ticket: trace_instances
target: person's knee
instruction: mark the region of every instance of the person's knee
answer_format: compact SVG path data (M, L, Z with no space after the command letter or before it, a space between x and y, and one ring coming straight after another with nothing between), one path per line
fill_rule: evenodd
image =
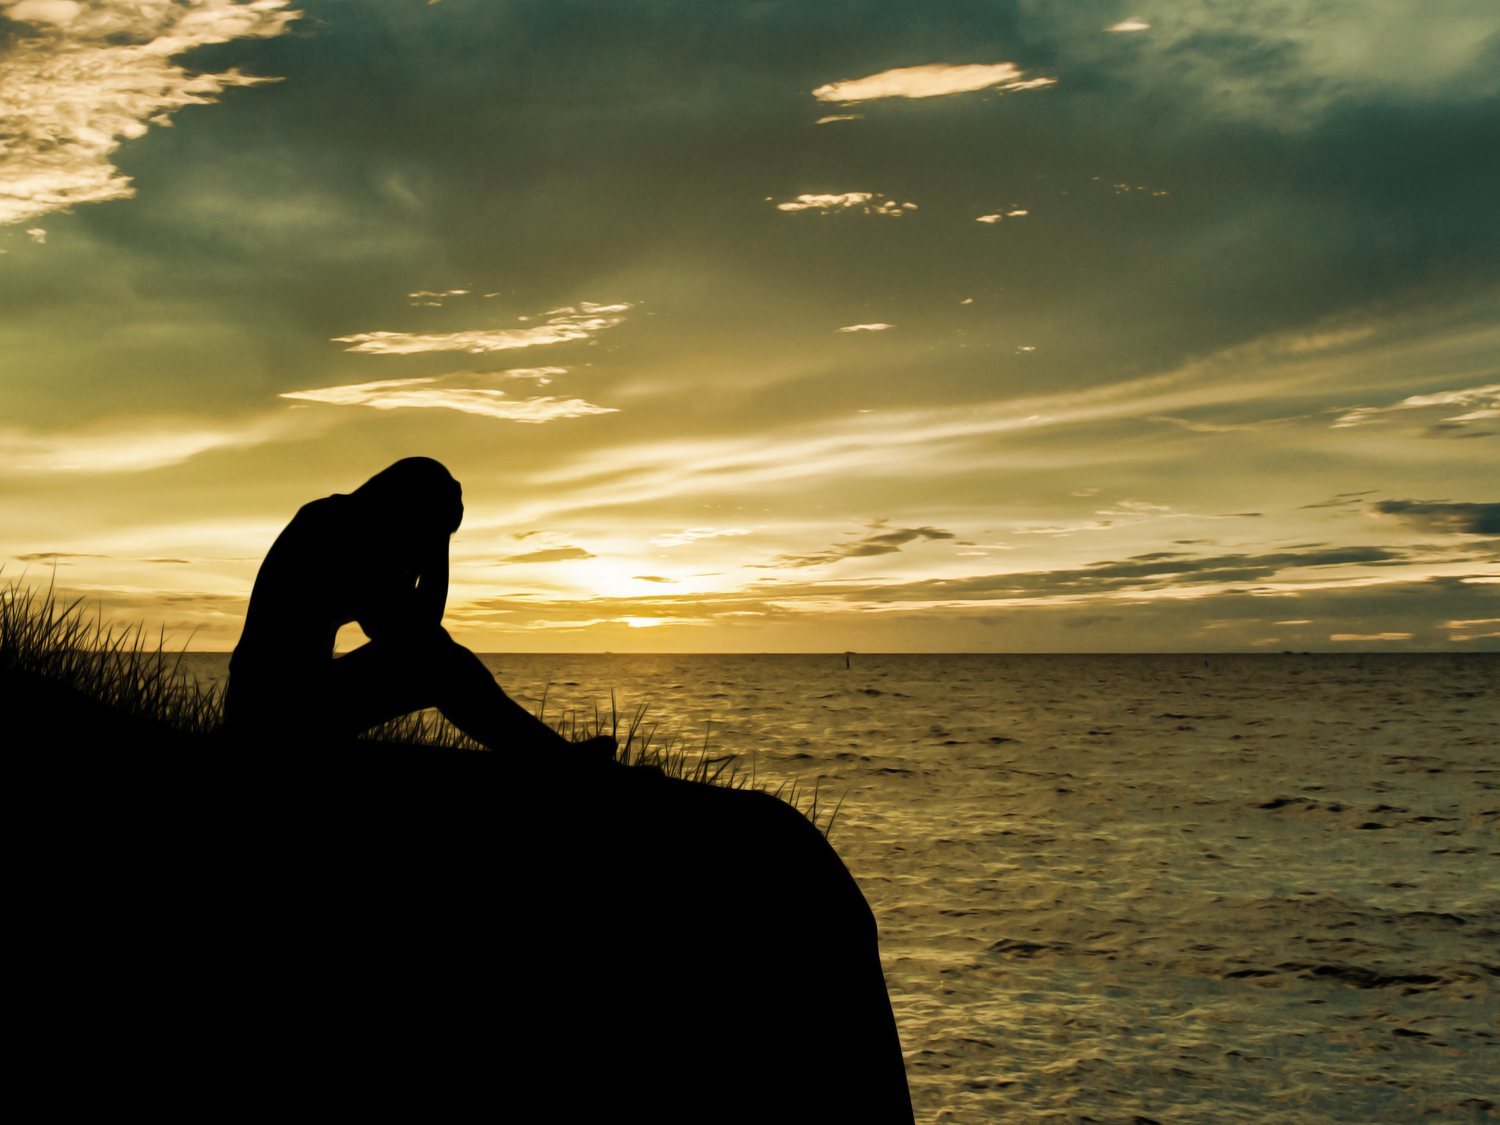
M442 659L455 644L440 624L427 625L409 625L396 632L382 637L380 642L385 648L421 658Z
M413 638L413 649L418 659L430 662L433 667L448 673L480 666L480 661L471 650L457 642L441 626L436 625L424 629Z

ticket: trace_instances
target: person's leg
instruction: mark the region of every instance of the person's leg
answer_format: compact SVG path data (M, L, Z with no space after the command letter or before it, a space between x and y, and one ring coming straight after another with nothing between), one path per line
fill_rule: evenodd
M563 749L572 745L509 697L474 653L453 641L439 626L395 640L372 642L334 660L327 678L327 714L338 728L355 734L394 717L435 706L463 733L493 750Z

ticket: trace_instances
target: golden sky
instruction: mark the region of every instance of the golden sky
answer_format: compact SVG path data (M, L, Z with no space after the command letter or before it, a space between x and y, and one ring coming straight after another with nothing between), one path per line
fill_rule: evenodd
M393 0L0 0L0 575L56 585L202 650L232 648L259 558L300 504L356 485L399 456L437 456L464 484L467 519L453 541L449 629L481 651L763 651L1500 650L1500 145L1500 9L1488 0L1420 7L1401 0L1268 0L1264 3L988 3Z

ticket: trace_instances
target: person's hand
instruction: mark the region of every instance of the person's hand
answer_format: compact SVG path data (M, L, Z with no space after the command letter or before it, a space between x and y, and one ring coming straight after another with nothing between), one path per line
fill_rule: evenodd
M571 749L578 757L590 763L602 764L612 764L615 760L617 745L616 739L609 735L600 735L581 742L572 744Z

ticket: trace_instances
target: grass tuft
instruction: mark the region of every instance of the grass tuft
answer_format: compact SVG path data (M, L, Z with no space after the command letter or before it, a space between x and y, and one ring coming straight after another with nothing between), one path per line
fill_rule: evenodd
M141 626L119 627L105 623L99 613L88 614L82 598L63 602L50 583L44 592L13 579L0 586L0 672L29 674L53 681L127 714L165 724L188 733L207 734L217 727L223 709L219 690L201 685L182 667L182 654L166 650L164 630L152 644Z

